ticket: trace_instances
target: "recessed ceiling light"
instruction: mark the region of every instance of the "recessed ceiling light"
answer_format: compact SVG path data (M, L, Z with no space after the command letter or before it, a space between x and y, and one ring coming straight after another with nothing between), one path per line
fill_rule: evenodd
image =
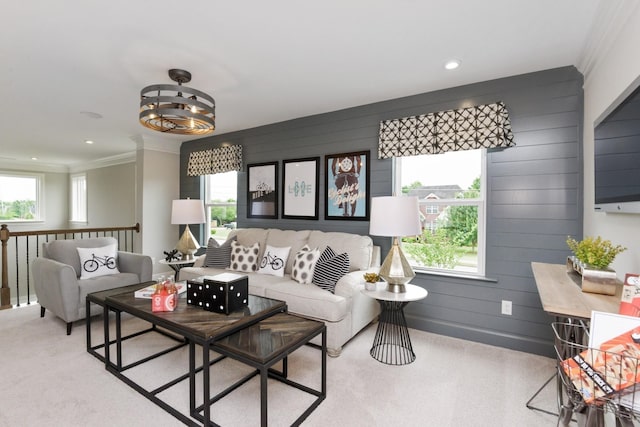
M30 158L35 161L35 160L39 160L37 159L39 158L35 157Z
M451 60L447 62L446 62L444 66L446 70L453 70L459 67L460 65L460 61L458 60Z
M91 140L85 140L85 143L88 144L92 144L95 142Z

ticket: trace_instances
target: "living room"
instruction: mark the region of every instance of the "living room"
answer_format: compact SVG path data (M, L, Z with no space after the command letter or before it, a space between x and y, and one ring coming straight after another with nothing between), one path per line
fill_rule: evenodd
M47 218L42 228L67 228L67 208L61 208L58 200L68 200L68 175L86 171L89 191L90 226L101 226L143 224L136 250L162 260L164 250L171 249L179 235L178 227L170 225L171 199L203 197L202 178L186 176L189 153L229 145L242 145L245 164L328 155L349 151L370 151L371 196L392 194L392 160L377 159L379 122L385 120L502 101L509 111L516 146L489 154L487 167L488 195L485 275L481 278L419 273L413 283L429 290L429 297L406 307L408 325L416 330L552 357L553 351L552 333L549 327L550 317L542 309L530 265L531 261L562 263L568 252L565 243L567 235L600 235L631 249L617 257L613 267L620 273L640 271L635 245L639 220L637 216L599 213L593 210L593 124L635 86L640 72L640 61L634 54L639 38L640 11L632 1L601 2L578 62L567 62L524 72L392 96L352 99L337 109L323 109L321 100L316 111L303 111L288 118L215 133L210 137L173 141L173 145L154 141L153 136L142 138L129 152L62 168L18 168L24 172L39 171L45 173ZM322 215L316 220L246 218L246 172L238 175L238 227L257 227L302 230L346 231L368 235L368 222L328 221ZM331 69L339 67L325 51L325 73L338 79ZM221 130L227 114L224 103L218 101L218 123ZM501 300L513 301L511 317L500 313ZM391 244L388 238L373 238L385 255ZM194 87L206 86L209 76L194 75ZM212 95L221 95L239 81L229 81ZM2 170L16 170L17 162L3 161ZM162 65L167 69L180 65L177 57ZM143 47L131 45L132 52L144 58ZM140 85L164 82L166 75L158 74L157 79ZM394 56L390 51L381 51L379 57ZM156 262L154 272L165 271ZM135 106L137 99L126 101ZM203 229L195 234L203 238Z

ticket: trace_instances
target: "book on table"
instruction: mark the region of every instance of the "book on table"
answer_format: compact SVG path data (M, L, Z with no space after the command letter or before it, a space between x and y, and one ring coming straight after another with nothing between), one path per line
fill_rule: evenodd
M153 294L156 292L156 288L157 284L154 284L141 289L134 292L134 296L137 298L151 299ZM175 285L178 291L178 295L183 294L187 289L185 280L180 282L176 282Z

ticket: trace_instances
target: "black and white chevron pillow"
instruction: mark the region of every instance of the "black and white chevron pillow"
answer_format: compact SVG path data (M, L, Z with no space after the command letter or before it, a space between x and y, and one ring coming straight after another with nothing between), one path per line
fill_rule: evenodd
M334 293L337 281L349 272L349 257L347 252L337 255L328 245L316 262L313 275L312 283L321 288Z

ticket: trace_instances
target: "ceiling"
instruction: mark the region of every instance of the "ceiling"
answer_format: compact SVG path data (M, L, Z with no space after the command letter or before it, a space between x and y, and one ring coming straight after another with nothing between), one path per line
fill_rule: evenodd
M0 28L0 83L1 161L16 164L74 166L135 151L136 143L178 146L190 137L161 134L142 127L137 121L140 91L146 85L172 82L166 72L171 68L182 68L192 72L192 81L186 85L211 94L216 100L216 135L281 121L454 86L567 65L579 65L601 0L491 0L480 2L469 0L330 0L307 2L297 0L245 1L192 0L188 2L112 0L106 1L66 0L62 2L35 0L3 3L3 24ZM461 60L461 67L452 71L444 70L444 63L453 58Z

